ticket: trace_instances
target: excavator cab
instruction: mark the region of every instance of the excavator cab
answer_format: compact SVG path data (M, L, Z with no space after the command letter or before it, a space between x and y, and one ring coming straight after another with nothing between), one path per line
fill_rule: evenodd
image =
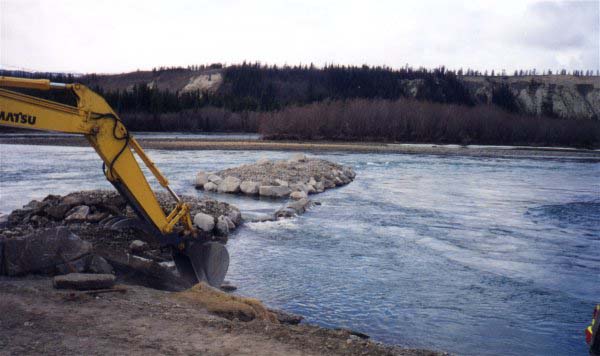
M173 259L180 274L191 285L203 281L219 288L225 277L229 264L229 255L224 245L216 241L212 241L210 235L199 231L193 226L189 207L170 187L168 181L145 153L117 115L103 98L82 84L53 83L45 79L29 79L0 76L0 125L24 129L50 131L83 135L103 161L102 167L104 175L131 207L139 218L135 220L122 218L117 218L112 221L111 228L134 228L154 236L162 246L171 247ZM133 153L137 155L176 202L176 206L168 215L164 212L140 167ZM5 89L3 87L43 90L69 90L76 96L77 106L72 106Z

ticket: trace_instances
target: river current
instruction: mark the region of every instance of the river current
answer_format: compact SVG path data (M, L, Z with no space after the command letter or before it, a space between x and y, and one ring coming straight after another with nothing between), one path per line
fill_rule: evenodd
M309 322L331 327L346 327L370 334L375 340L407 346L443 350L459 354L552 355L586 354L583 332L595 304L600 302L600 164L573 158L551 159L536 157L515 159L391 154L317 153L319 157L352 166L358 175L353 183L312 197L322 203L300 217L276 222L248 223L231 236L228 245L232 261L227 279L239 287L238 293L262 299L267 305L303 315ZM113 189L102 174L99 160L91 148L14 145L0 145L0 212L7 213L33 199L85 189ZM262 157L277 159L289 157L289 152L253 151L183 151L147 150L179 194L203 195L192 187L196 171L212 171L252 162ZM274 212L283 202L225 195L213 196L238 206L246 216Z

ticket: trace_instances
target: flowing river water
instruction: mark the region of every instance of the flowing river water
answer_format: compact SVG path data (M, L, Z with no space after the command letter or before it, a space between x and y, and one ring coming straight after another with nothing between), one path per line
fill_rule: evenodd
M586 353L583 331L590 319L594 303L600 300L600 163L573 158L545 159L539 156L519 159L389 154L321 153L317 156L355 167L357 179L347 186L312 197L323 203L299 217L276 222L248 223L231 236L228 245L232 261L227 279L239 287L238 293L258 298L271 306L306 316L306 321L332 327L345 327L365 332L380 341L408 346L444 350L459 354L566 355ZM0 145L0 212L7 213L36 198L88 189L112 189L102 174L99 160L91 148L14 145ZM213 171L255 161L262 157L277 159L289 157L289 152L251 151L179 151L151 150L148 152L180 194L203 195L192 187L196 171ZM285 202L224 195L213 196L239 206L245 215L271 213Z

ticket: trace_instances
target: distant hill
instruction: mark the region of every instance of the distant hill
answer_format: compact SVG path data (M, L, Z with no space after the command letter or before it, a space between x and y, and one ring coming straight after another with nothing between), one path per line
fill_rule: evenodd
M415 98L420 100L473 106L483 104L496 105L513 112L530 115L578 119L600 120L600 76L548 75L524 76L465 76L440 68L433 70L404 68L397 70L384 67L362 67L330 66L319 68L310 66L278 67L244 63L223 68L219 65L182 68L168 68L109 75L92 74L76 77L53 74L19 72L15 75L37 77L51 76L68 81L79 81L99 91L121 112L173 112L210 106L236 111L269 111L278 110L294 105L302 105L325 100L341 100L358 98L381 99ZM8 71L0 71L4 75L16 74Z

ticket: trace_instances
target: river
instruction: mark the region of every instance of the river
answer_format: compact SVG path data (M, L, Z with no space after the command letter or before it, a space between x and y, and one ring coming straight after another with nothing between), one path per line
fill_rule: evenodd
M600 303L600 163L573 158L545 159L539 156L515 159L424 155L329 153L317 156L354 167L358 177L350 185L312 197L322 203L298 218L274 222L248 223L231 236L228 245L232 261L227 279L239 287L238 293L259 298L269 305L304 315L308 322L334 327L345 327L365 332L380 341L414 347L439 349L459 354L556 355L586 354L583 331L590 319L594 303ZM6 213L35 198L87 189L112 189L102 175L100 162L91 148L14 145L0 145L0 212ZM289 152L251 151L179 151L149 150L149 153L180 194L203 195L192 187L196 171L211 171L248 163L263 157L275 159L289 157ZM220 195L216 198L238 205L245 215L269 213L284 202Z

